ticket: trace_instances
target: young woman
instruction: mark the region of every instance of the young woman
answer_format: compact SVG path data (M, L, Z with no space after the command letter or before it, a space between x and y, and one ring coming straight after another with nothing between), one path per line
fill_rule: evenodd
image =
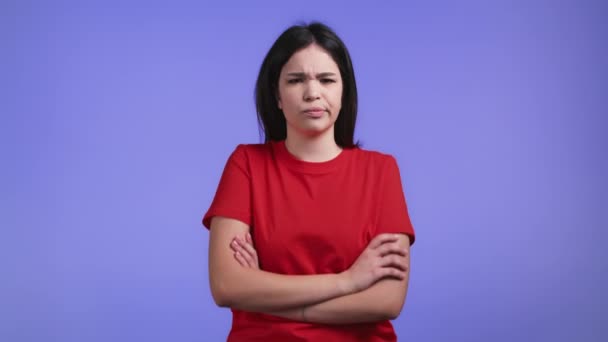
M209 276L212 295L218 306L232 308L234 322L227 341L397 341L390 320L398 316L405 301L409 278L409 250L416 237L409 218L397 162L391 155L363 149L353 141L357 111L357 95L354 72L348 51L339 37L326 25L314 23L306 26L292 26L280 35L264 59L256 85L256 104L259 121L265 133L265 144L239 144L229 157L211 205L203 218L203 225L210 229L209 254Z

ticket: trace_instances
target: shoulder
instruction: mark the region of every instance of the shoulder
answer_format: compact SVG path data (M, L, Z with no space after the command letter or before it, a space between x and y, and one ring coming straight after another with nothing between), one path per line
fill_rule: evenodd
M234 150L233 154L249 158L257 158L264 157L270 154L272 147L270 143L242 143L238 144Z
M271 151L272 147L270 144L240 143L235 147L230 155L229 160L230 161L238 164L242 167L248 169L258 166L266 161L271 157L272 153Z
M372 165L379 169L384 169L391 166L391 164L396 164L396 158L392 154L378 150L358 148L353 148L353 154L358 162L368 165Z

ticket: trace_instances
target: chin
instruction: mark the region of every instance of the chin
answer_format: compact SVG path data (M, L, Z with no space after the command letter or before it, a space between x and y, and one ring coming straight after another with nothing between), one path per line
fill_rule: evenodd
M304 135L309 136L313 136L322 134L330 130L334 126L334 122L329 122L329 118L325 117L314 120L307 119L302 121L291 122L293 123L291 125L288 121L288 125L294 130L299 132Z
M308 136L317 136L327 132L332 129L332 125L328 126L318 127L307 127L300 129L301 132Z

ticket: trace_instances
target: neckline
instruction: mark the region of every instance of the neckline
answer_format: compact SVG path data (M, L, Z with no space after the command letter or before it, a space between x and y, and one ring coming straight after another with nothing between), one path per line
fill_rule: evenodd
M285 145L285 140L279 141L271 141L276 152L276 154L280 161L285 163L290 169L304 173L315 174L320 174L329 173L336 170L338 168L346 161L349 150L345 148L335 157L327 161L321 162L310 162L299 159L288 151Z

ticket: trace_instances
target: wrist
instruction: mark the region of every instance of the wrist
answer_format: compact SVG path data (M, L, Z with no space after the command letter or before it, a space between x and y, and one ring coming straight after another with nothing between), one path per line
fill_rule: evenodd
M342 296L351 294L356 292L356 289L352 281L352 277L350 275L348 270L337 274L337 287L339 292L339 296Z

